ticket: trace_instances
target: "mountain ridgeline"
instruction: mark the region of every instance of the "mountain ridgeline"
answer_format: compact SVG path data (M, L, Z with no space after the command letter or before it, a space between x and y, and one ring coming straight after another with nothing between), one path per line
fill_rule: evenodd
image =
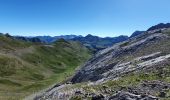
M52 43L56 41L57 40L62 38L63 39L68 40L78 37L83 37L81 35L77 36L78 35L63 35L59 36L53 36L55 37L49 36L36 36L36 38L39 38L42 42L47 43Z
M78 35L65 35L50 37L52 36L43 36L29 37L15 36L16 39L25 41L37 43L40 42L38 43L43 43L50 44L60 39L64 39L68 41L77 41L81 43L92 51L94 52L92 53L96 53L98 51L106 48L113 45L113 44L127 40L130 37L126 36L123 36L123 35L116 37L107 37L103 38L101 37L95 36L88 34L90 35L88 35L84 37L80 35L76 36Z
M36 100L42 100L46 99L51 100L57 99L62 100L68 100L66 99L75 100L84 100L88 99L93 100L170 100L170 25L168 28L166 24L159 24L148 29L148 31L143 32L139 35L133 36L127 40L119 43L117 43L112 46L102 50L98 52L79 69L69 83L59 85L40 95L34 98Z
M160 24L150 27L147 31L157 30L161 29L168 28L170 27L170 23L165 23L167 24L161 23Z
M50 44L60 39L64 39L68 41L77 41L81 43L89 49L94 53L95 53L101 50L111 46L114 44L125 41L125 40L129 40L128 39L138 35L144 32L145 31L135 31L130 37L123 35L122 35L115 37L107 37L101 38L103 37L94 36L90 34L88 34L88 35L84 37L80 35L69 35L53 36L55 37L49 36L43 36L29 37L15 36L16 39L26 41L37 43L40 42L38 43L43 43Z

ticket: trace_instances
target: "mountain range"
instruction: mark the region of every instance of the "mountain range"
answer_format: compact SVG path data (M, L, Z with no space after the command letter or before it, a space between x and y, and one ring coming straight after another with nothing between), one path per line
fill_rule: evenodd
M16 39L27 41L34 42L40 42L49 44L54 42L60 39L64 39L68 41L77 41L81 43L85 46L90 49L95 53L98 51L106 48L113 45L113 44L121 42L126 40L130 38L131 37L141 34L141 33L145 31L137 31L133 33L130 37L123 35L122 35L115 37L105 37L103 38L98 36L94 36L90 34L88 34L88 35L84 37L80 35L65 35L50 37L52 36L44 36L28 37L16 36L15 35Z

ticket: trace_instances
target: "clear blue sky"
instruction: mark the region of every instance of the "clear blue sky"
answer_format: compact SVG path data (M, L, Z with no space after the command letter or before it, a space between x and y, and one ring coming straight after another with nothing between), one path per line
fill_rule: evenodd
M170 0L0 0L0 32L6 33L7 32L13 35L25 35L29 36L42 35L52 35L50 36L59 35L73 34L82 35L91 34L101 36L112 36L125 35L129 35L136 30L145 30L149 27L158 23L163 22L165 23L170 22Z

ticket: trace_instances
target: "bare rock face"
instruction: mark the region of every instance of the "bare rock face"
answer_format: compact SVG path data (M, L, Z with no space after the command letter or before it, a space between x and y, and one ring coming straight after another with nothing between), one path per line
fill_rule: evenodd
M160 63L160 62L168 59L170 55L166 55L166 53L162 52L162 49L156 49L152 48L149 50L146 49L149 47L155 45L157 45L158 42L161 42L166 40L170 42L170 38L166 35L161 33L146 33L142 36L136 37L127 41L115 45L111 47L104 50L100 51L90 60L83 66L81 70L79 70L72 80L73 83L76 83L90 81L95 81L110 77L112 77L114 78L118 76L123 73L126 73L131 71L135 71L139 69L142 69L146 67L152 66L152 65ZM139 58L137 58L135 60L134 56L136 56L137 54ZM169 46L164 48L168 48L169 50ZM126 62L124 61L125 59L126 61ZM129 60L132 59L131 61ZM141 55L140 53L141 51Z

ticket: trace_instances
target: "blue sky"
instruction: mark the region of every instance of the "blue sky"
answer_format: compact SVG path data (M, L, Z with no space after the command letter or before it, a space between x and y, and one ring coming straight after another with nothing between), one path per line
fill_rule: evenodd
M53 36L60 35L73 34L82 35L91 34L101 36L103 37L108 36L129 35L136 30L145 30L151 26L162 22L165 23L170 22L170 0L0 0L0 32L6 33L7 32L13 35L35 36L36 35L49 35Z

